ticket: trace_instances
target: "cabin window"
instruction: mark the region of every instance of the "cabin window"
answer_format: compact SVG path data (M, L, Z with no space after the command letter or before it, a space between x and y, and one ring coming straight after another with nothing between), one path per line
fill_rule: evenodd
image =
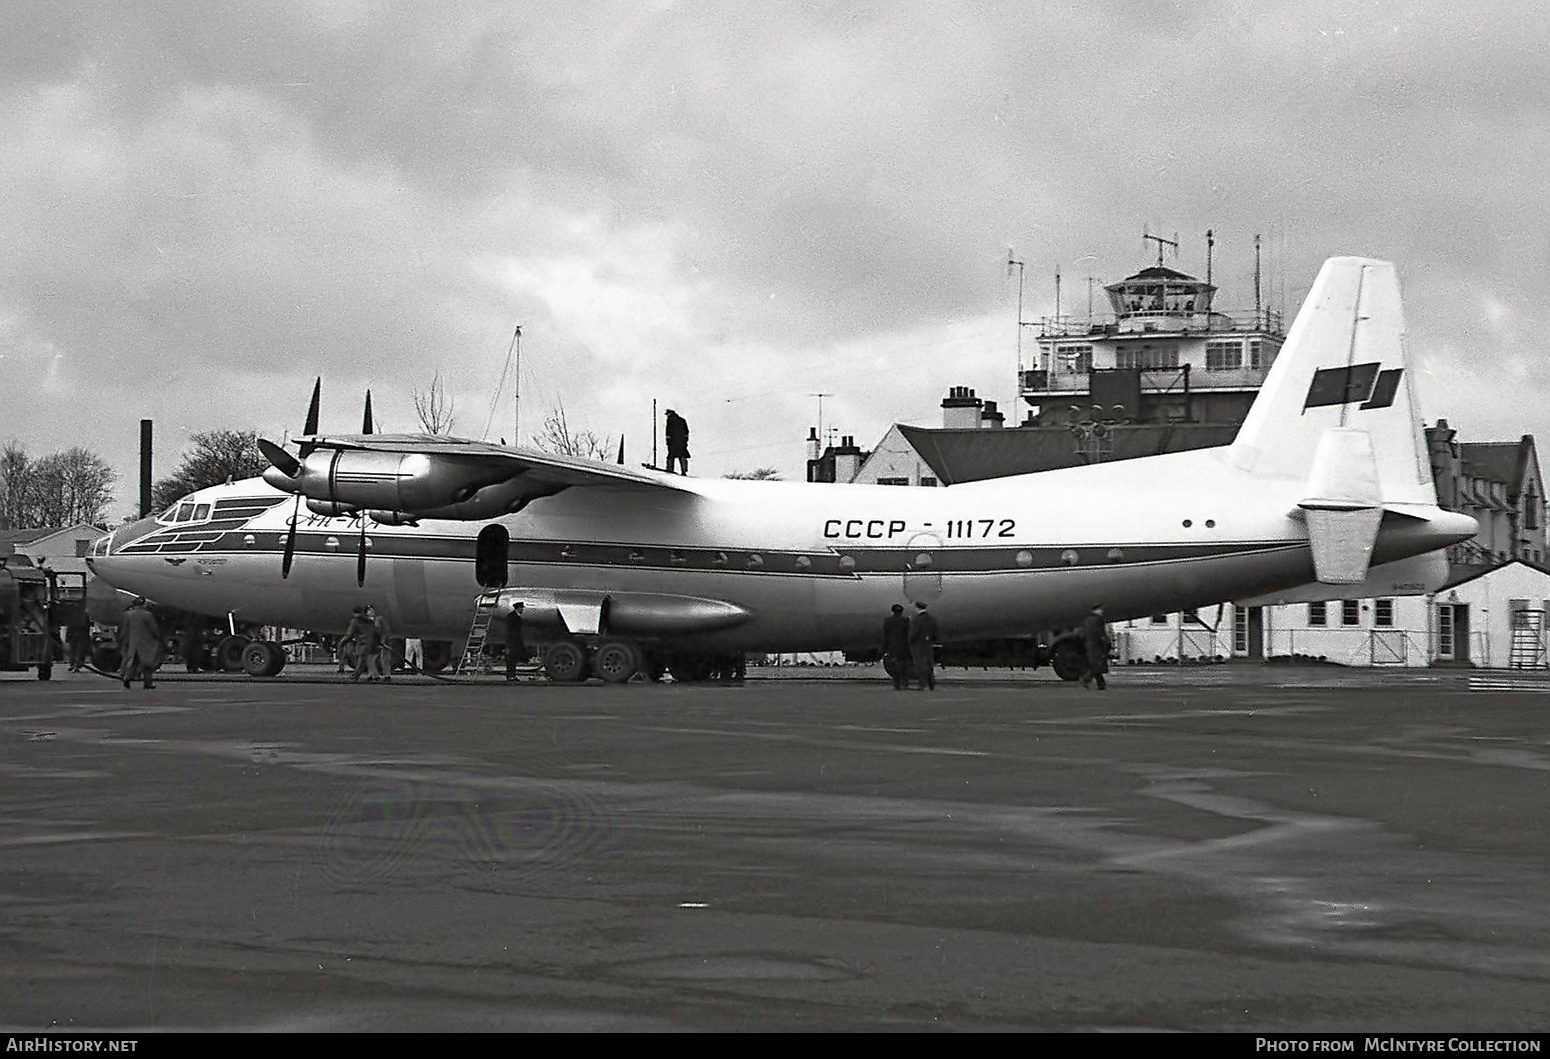
M1341 605L1341 620L1343 626L1355 626L1360 624L1360 602L1356 600L1344 600Z
M1328 625L1326 604L1323 601L1308 603L1307 624L1312 627L1322 627Z

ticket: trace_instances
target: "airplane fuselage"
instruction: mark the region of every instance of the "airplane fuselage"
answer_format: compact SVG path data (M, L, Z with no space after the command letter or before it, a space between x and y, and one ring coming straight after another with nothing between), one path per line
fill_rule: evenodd
M677 478L678 492L599 487L564 490L493 521L509 534L506 599L523 599L530 617L562 634L578 613L606 598L620 633L712 650L797 651L873 647L891 603L925 601L936 615L945 641L1024 635L1075 624L1092 605L1103 604L1111 621L1170 612L1292 588L1314 579L1307 529L1297 505L1303 482L1254 476L1235 469L1222 450L1203 450L933 489ZM367 581L357 586L358 518L317 516L301 508L291 576L281 578L281 555L293 498L255 479L201 491L212 517L188 523L141 521L102 541L92 556L93 567L114 585L179 608L259 623L342 632L356 603L373 603L397 635L456 641L466 635L480 586L475 577L476 537L492 523L429 520L398 526L367 522ZM1432 507L1402 518L1385 517L1371 560L1378 565L1430 552L1473 532L1473 523Z

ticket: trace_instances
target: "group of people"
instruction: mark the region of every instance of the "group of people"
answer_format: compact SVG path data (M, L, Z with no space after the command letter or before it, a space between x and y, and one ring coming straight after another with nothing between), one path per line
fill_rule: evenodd
M884 619L882 651L885 669L892 678L895 690L907 690L912 676L918 683L919 690L935 690L935 645L939 632L937 622L924 601L915 603L917 613L912 617L907 616L901 604L892 605L890 616Z

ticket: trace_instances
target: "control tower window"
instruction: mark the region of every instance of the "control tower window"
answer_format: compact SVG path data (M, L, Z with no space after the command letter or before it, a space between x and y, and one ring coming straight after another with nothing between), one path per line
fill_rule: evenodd
M1219 340L1208 342L1206 348L1206 367L1208 371L1238 370L1242 367L1242 342L1238 340Z

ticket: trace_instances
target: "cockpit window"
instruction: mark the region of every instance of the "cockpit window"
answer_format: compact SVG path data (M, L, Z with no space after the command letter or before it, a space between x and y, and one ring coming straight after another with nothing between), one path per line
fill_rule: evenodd
M177 525L207 521L211 516L213 506L209 503L196 503L191 500L184 500L169 508L158 517L158 521L164 524L172 524Z

